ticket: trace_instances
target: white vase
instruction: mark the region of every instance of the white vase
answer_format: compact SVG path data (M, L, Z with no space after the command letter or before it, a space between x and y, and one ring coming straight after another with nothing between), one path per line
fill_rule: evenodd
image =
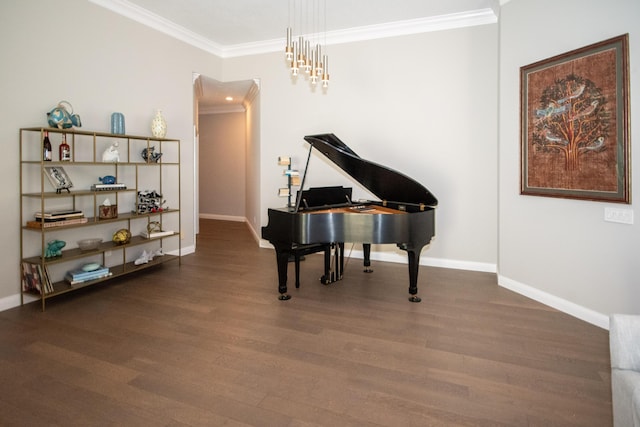
M152 121L151 128L152 135L157 138L162 138L166 137L167 125L166 121L162 115L161 110L157 110L155 117Z

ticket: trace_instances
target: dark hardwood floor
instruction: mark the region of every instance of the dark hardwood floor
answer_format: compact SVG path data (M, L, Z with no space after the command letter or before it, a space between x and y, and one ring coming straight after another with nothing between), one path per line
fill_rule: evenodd
M311 254L302 264L302 287L297 291L289 279L290 301L279 302L274 251L258 248L245 223L203 220L195 254L140 274L50 300L44 313L38 303L0 312L0 426L520 426L608 426L612 424L608 332L499 287L494 274L421 267L419 282L420 304L409 303L407 265L374 262L374 274L363 274L360 259L349 260L343 281L326 286L319 283L323 257Z

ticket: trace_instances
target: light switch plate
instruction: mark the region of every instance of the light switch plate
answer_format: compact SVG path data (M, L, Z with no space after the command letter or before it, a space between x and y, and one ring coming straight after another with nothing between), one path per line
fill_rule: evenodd
M627 224L633 224L633 209L617 208L605 207L604 214L604 220L610 222L622 223Z

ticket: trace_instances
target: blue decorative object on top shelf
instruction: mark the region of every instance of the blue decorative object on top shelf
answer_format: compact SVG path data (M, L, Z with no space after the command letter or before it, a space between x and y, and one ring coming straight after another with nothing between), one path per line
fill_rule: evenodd
M114 134L119 134L121 135L125 134L125 122L123 113L115 112L111 114L111 133Z
M60 101L54 108L47 113L47 118L49 126L64 129L70 128L74 126L81 127L81 120L79 115L73 113L73 108L69 102L65 101ZM65 107L68 106L69 110Z

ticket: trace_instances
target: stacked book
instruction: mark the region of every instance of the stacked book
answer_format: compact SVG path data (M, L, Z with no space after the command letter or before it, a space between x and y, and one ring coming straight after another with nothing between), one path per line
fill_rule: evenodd
M91 270L87 271L81 268L69 271L68 271L64 278L72 285L85 282L102 278L107 277L112 275L108 267L98 266L98 268Z
M164 231L144 231L139 234L144 238L149 239L168 236L175 234L174 231L168 231L170 230Z
M111 184L92 184L91 186L91 190L94 191L107 191L122 190L126 190L126 185L122 183L115 183Z
M35 212L35 221L27 221L27 227L36 228L48 228L80 224L88 222L88 220L80 210L56 210L58 211L40 212Z

